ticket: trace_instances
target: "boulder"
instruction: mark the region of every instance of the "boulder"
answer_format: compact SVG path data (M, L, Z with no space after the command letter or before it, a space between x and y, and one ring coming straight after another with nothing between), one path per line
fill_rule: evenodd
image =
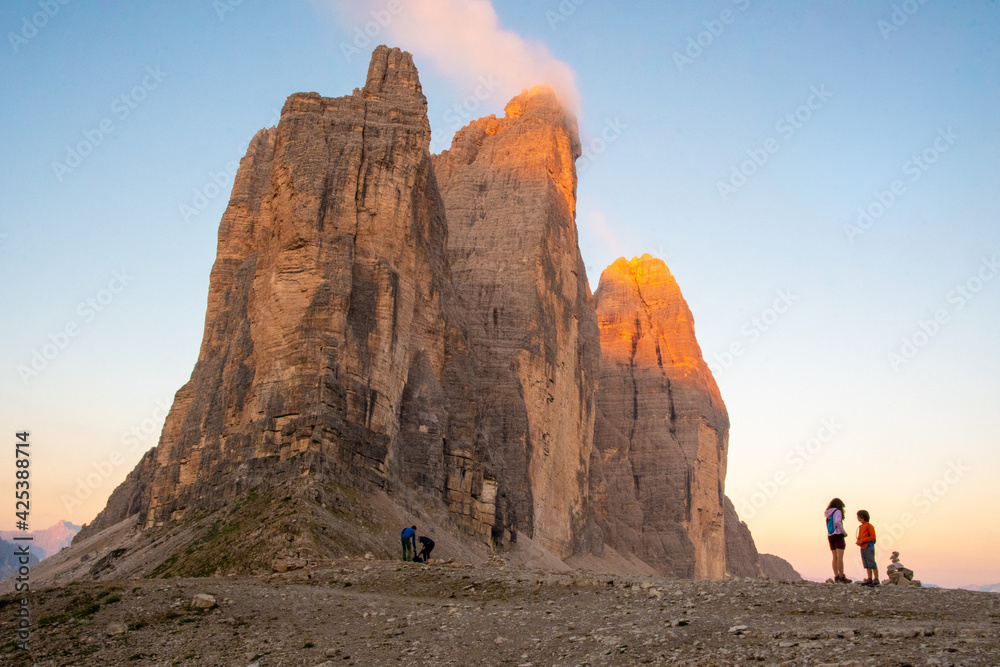
M117 623L112 623L107 626L105 633L108 636L116 636L126 634L128 630L125 624L115 622Z
M216 598L212 595L204 593L200 593L195 595L194 595L190 603L190 607L197 609L209 609L213 608L217 605Z

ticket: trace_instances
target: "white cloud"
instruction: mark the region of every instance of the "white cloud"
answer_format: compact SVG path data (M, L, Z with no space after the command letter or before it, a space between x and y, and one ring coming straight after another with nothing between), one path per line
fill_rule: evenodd
M371 48L380 43L399 47L413 54L418 68L429 63L451 80L459 89L473 92L485 77L499 82L498 91L508 100L525 89L540 84L551 84L567 109L579 117L580 96L576 86L575 73L569 65L553 57L544 44L527 40L512 31L501 28L497 14L490 0L361 0L347 7L341 2L332 3L339 13L362 26L374 20L379 29L372 39Z

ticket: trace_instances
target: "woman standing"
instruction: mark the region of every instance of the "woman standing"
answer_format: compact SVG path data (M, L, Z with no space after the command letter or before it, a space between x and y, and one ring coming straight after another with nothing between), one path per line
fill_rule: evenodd
M846 531L843 526L843 522L845 505L841 499L833 498L825 512L829 544L833 555L832 564L835 576L834 581L840 583L851 583L851 580L846 577L844 571L844 553L846 546Z

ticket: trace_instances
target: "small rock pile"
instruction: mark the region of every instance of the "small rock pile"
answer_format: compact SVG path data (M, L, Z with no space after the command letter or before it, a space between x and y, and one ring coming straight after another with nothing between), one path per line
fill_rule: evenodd
M922 587L920 580L914 580L914 574L912 570L904 566L900 561L898 551L893 551L890 558L891 562L886 569L888 577L883 583L888 585L911 586Z

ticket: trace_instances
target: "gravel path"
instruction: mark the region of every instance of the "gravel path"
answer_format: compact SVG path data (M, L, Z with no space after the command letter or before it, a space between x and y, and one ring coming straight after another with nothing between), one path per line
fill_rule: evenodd
M765 664L807 665L1000 665L1000 594L938 589L866 588L857 585L777 582L762 580L695 581L525 570L494 561L479 568L451 563L418 564L346 558L262 578L181 579L78 583L33 593L31 613L35 620L30 655L14 650L13 597L0 598L0 624L5 635L0 661L3 665L255 665L262 667L285 665L630 665L670 663L696 665ZM199 592L215 596L216 607L193 609L192 600Z

